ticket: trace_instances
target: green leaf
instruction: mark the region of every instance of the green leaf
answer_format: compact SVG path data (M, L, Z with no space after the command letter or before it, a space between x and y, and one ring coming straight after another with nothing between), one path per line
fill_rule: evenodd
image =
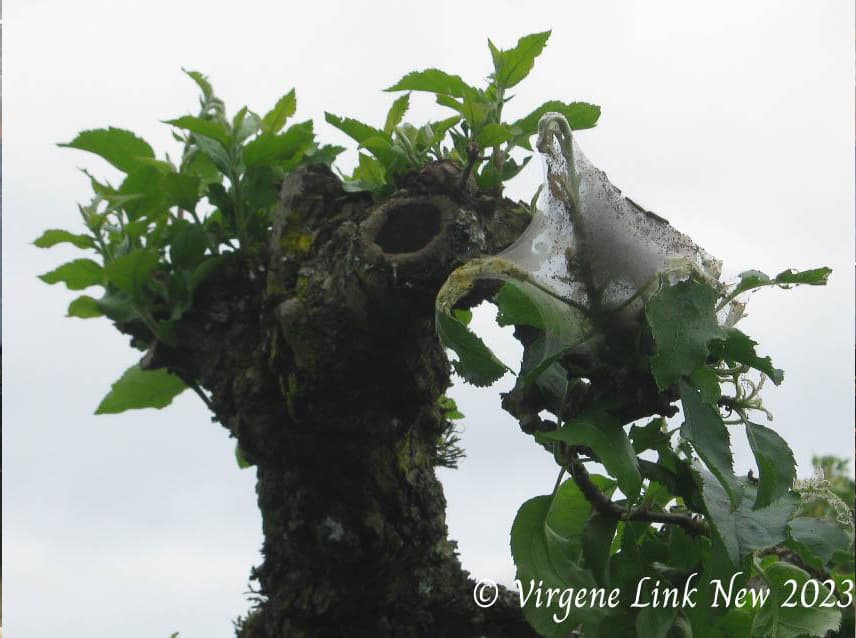
M163 121L163 123L209 138L218 142L225 147L228 148L231 143L231 137L225 125L221 122L216 120L187 115L175 119Z
M479 129L486 120L493 107L482 92L475 89L467 89L464 94L463 104L460 112L471 128L475 130Z
M247 168L264 164L270 164L291 159L296 155L301 154L308 149L314 140L313 126L311 120L291 126L284 134L275 135L267 133L263 133L244 147L243 156Z
M250 467L254 465L254 463L247 459L237 442L235 448L235 455L237 464L240 469L245 469Z
M170 261L178 268L194 268L203 258L207 245L207 236L205 231L199 224L184 224L174 232L170 246Z
M527 392L527 398L532 387L537 388L540 401L544 408L556 415L562 414L569 382L567 370L556 360L557 356L545 357L545 350L548 340L544 337L538 337L524 348L520 371L515 387L516 391ZM579 380L575 380L573 384L578 384Z
M288 118L292 116L296 111L297 104L295 90L293 89L278 100L276 104L261 120L261 129L263 133L269 133L274 134L279 132L285 124Z
M650 449L655 450L669 445L669 437L665 432L666 421L662 418L654 418L643 426L632 425L629 432L629 438L631 439L635 453L639 454L644 451Z
M486 162L481 172L475 175L477 184L480 190L487 192L495 191L501 184L503 179L492 162Z
M197 265L191 274L190 281L190 290L193 291L200 285L216 270L224 263L224 257L220 255L214 255L204 258L202 262Z
M829 267L822 267L803 271L798 271L791 269L783 271L776 276L774 281L778 284L783 285L795 285L799 284L806 285L826 285L828 278L832 271Z
M72 301L69 305L67 313L67 317L76 317L85 319L99 317L104 315L95 299L87 295L83 295Z
M74 234L68 231L60 229L50 229L45 231L40 237L33 242L36 247L43 248L48 248L61 243L69 243L80 249L94 248L94 240L88 235L78 234Z
M123 172L128 173L139 165L139 158L154 158L154 152L148 143L131 132L126 130L111 127L106 129L87 130L80 133L71 142L57 146L87 151L98 155Z
M152 273L157 266L159 260L158 253L151 249L138 248L108 263L104 269L110 282L120 290L134 297L139 295L151 279Z
M246 139L257 133L261 127L261 118L255 113L247 109L247 107L244 107L234 116L232 128L234 141L239 144L243 143Z
M733 459L730 447L730 437L717 409L704 401L698 388L683 380L679 384L679 389L685 421L681 428L681 436L690 442L696 451L720 482L728 495L734 510L740 502L740 487L733 473Z
M441 105L446 107L451 108L459 113L463 113L463 102L452 97L447 95L440 94L436 96L436 102Z
M164 176L163 184L169 203L173 204L186 211L194 211L199 199L199 193L201 184L200 180L197 176L184 173L172 173Z
M129 219L133 221L144 217L151 219L166 216L168 208L174 203L167 201L165 184L166 176L161 170L152 166L142 166L127 175L120 186L119 191L124 200L121 204L117 204L114 197L114 204L123 208Z
M270 166L264 164L247 169L241 180L241 195L244 201L244 208L251 212L258 210L267 211L277 202L281 185L282 177Z
M438 399L438 403L443 413L443 418L449 420L460 420L465 418L464 414L460 412L455 401L451 398L444 395Z
M448 131L460 121L461 117L459 116L452 116L452 117L430 123L430 126L434 133L434 138L428 146L432 146L438 142L442 141Z
M764 508L788 492L792 486L796 477L796 463L791 450L785 440L773 430L758 424L748 422L745 424L747 437L757 463L760 476L758 486L757 498L753 508Z
M197 85L203 93L204 98L208 99L213 96L213 90L212 86L205 75L197 71L182 69Z
M676 617L678 613L678 608L672 607L659 607L651 606L642 608L639 612L636 618L636 631L638 636L646 638L666 638L675 622Z
M41 280L49 284L64 283L69 290L81 290L93 285L102 285L104 272L102 266L90 259L80 258L62 265L52 271L38 276Z
M549 112L556 112L564 115L573 131L595 127L601 111L599 106L581 102L564 103L559 101L548 101L539 106L529 114L513 123L511 128L517 128L527 137L537 133L539 120L545 114Z
M499 326L518 325L525 325L541 329L545 328L542 316L537 306L522 287L506 282L492 300L498 307L497 322Z
M782 286L797 285L826 285L828 278L832 271L827 266L803 271L798 271L791 269L783 271L773 278L760 271L754 270L745 271L739 275L740 281L732 293L732 297L747 291L765 286L778 285Z
M453 317L460 321L463 325L468 326L471 321L472 321L473 315L472 311L467 309L453 309L452 312Z
M512 49L500 51L489 41L495 68L494 78L498 87L509 88L514 86L524 79L530 72L534 64L535 58L539 56L546 44L551 32L547 31L525 36L519 39L517 45Z
M736 328L727 328L726 337L723 341L714 341L711 345L711 354L725 360L731 365L735 363L742 363L762 372L777 385L781 384L784 378L784 372L774 367L769 356L761 358L755 352L756 342Z
M732 565L736 566L747 556L757 550L773 547L785 541L787 537L787 525L799 503L799 499L795 494L791 493L777 500L768 507L758 510L752 509L757 496L755 487L746 481L741 481L742 500L737 510L732 510L729 498L718 479L696 464L693 470L694 479L701 490L703 504L714 532L721 542Z
M351 181L345 183L346 191L349 187L353 190L376 190L386 185L386 172L383 165L379 160L362 153L358 155L358 165L354 170Z
M837 630L840 624L841 614L839 609L819 606L828 597L828 589L819 583L819 593L818 600L813 606L803 606L800 600L800 593L811 578L809 574L798 567L782 561L778 561L763 569L764 580L770 587L771 594L763 608L756 613L752 629L752 636L770 636L774 638L799 638L807 636L824 637L828 632ZM795 588L797 592L796 598L790 598L791 602L796 601L795 607L783 606ZM805 588L809 602L814 588L810 586Z
M458 76L448 74L440 70L431 68L421 71L416 71L406 74L398 83L384 90L389 92L396 91L422 91L462 98L466 90L472 88Z
M553 497L545 523L552 535L563 539L563 552L576 562L582 557L583 545L583 540L582 536L587 522L592 512L592 505L571 478L561 484ZM592 481L609 499L615 491L615 482L606 477L598 475L591 475Z
M130 295L115 289L109 289L97 302L98 309L111 320L121 323L141 318L137 310Z
M359 144L363 144L368 138L377 137L383 139L391 143L391 138L382 131L352 118L342 118L326 111L325 116L326 121L343 132L354 140Z
M749 270L739 274L740 281L734 291L735 295L749 290L768 285L773 285L773 283L769 276L760 271L754 270Z
M699 539L691 536L682 528L677 526L671 526L669 530L669 542L668 546L669 562L670 567L681 569L693 569L700 565L702 560L702 555L706 547L705 541Z
M453 350L458 355L458 361L453 363L456 372L466 381L478 386L489 386L503 376L508 369L487 347L482 340L470 331L465 325L445 312L436 312L436 318L438 334L444 346Z
M164 369L150 370L143 370L138 364L127 369L120 379L113 383L110 391L101 402L94 414L114 414L132 409L155 408L160 409L170 404L175 396L181 393L187 387L181 379Z
M398 143L391 143L386 137L369 137L359 145L373 154L381 163L385 170L391 172L400 167L408 164L409 160L405 152L401 150Z
M592 572L598 585L606 588L609 584L610 549L615 535L618 522L615 518L601 515L595 511L587 520L581 534L581 542L585 566Z
M513 136L511 129L507 126L495 123L488 123L482 129L475 138L481 148L487 148L499 145L511 139Z
M502 181L508 181L517 175L529 162L533 157L530 155L523 158L523 159L519 164L512 158L508 157L502 167L502 172L501 177Z
M789 536L799 551L805 558L812 559L818 568L823 568L832 558L836 551L850 549L850 537L847 531L833 521L811 517L796 517L789 522Z
M703 366L694 371L690 376L690 380L700 390L702 401L715 407L721 396L721 390L719 376L711 367Z
M334 162L337 156L346 150L345 147L334 145L324 145L322 146L312 145L309 150L304 154L304 164L321 164L329 166Z
M594 587L595 581L591 574L577 563L579 543L572 540L573 531L561 523L566 522L577 523L580 531L591 510L581 493L573 501L570 492L561 498L564 505L586 512L583 516L568 516L558 520L553 513L550 496L540 496L523 503L516 516L511 530L511 549L522 591L522 595L526 595L530 587L557 588L561 590ZM565 638L570 630L582 622L596 622L602 619L606 612L599 607L586 605L578 607L570 606L570 613L566 614L566 609L555 596L549 606L543 598L540 605L536 605L536 595L533 591L523 606L523 613L530 625L541 635L550 638ZM557 504L557 511L565 508Z
M227 149L219 142L208 137L193 135L193 143L198 147L201 153L205 156L224 174L230 174L232 167L232 160Z
M202 183L207 184L222 181L222 174L210 157L196 148L191 148L182 168L182 174L194 175L198 177Z
M541 288L526 280L504 276L505 283L494 299L499 308L499 320L503 322L518 323L544 329L545 335L539 361L529 357L528 362L531 367L526 371L523 381L527 385L537 381L538 377L567 351L581 344L589 335L590 325L586 317L580 312Z
M714 310L717 294L710 286L695 280L687 280L674 285L661 284L660 288L648 301L645 311L656 345L656 353L651 359L651 370L660 389L665 390L684 376L689 376L704 363L708 353L708 344L714 339L722 339L725 333L718 324Z
M386 119L384 127L384 131L387 135L391 136L396 126L400 124L405 114L409 108L409 94L405 94L396 99L389 110Z
M588 446L594 451L600 461L611 475L616 477L620 488L631 503L638 497L642 481L637 459L630 441L619 420L602 410L585 413L566 422L562 428L556 431L537 433L536 440L540 442L551 441L559 441L571 446Z

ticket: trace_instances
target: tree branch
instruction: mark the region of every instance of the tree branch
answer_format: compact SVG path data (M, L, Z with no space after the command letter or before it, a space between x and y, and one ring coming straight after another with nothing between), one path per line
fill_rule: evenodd
M568 468L567 468L575 483L586 498L598 512L605 516L623 521L641 521L655 523L661 523L680 526L693 536L703 535L710 536L709 526L704 520L696 518L689 514L655 511L644 508L633 508L626 510L608 497L598 488L575 452L573 452Z

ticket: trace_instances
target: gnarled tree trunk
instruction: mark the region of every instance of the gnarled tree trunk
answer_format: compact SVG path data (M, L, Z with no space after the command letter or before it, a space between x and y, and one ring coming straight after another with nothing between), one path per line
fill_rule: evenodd
M263 600L238 629L243 638L294 636L531 636L515 597L506 591L494 607L480 610L473 602L472 583L458 561L454 543L447 538L444 495L434 472L444 417L437 401L449 384L449 365L434 328L434 298L451 270L477 255L495 253L511 243L527 225L529 216L510 201L477 193L454 165L441 161L405 178L400 190L377 206L364 194L345 193L338 179L325 167L301 169L285 179L269 247L254 254L234 253L198 292L193 307L179 326L177 348L155 343L144 360L148 367L167 367L208 392L217 419L235 435L244 454L257 465L258 501L263 517L264 561L255 571Z

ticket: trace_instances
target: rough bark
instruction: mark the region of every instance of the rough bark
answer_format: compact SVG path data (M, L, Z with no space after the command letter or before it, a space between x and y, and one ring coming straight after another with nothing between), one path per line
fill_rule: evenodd
M497 252L514 240L528 223L528 215L510 201L476 192L454 165L441 161L405 178L399 191L376 206L365 194L345 193L338 179L324 167L303 168L285 180L269 246L232 255L201 289L178 330L178 346L151 345L144 362L150 367L167 367L208 392L216 417L237 439L244 454L256 464L258 502L263 518L263 563L254 570L261 601L238 629L243 638L296 636L534 636L522 618L516 598L505 592L495 607L482 610L472 602L472 582L459 563L454 542L447 538L444 494L434 472L438 441L445 422L437 401L449 384L450 368L434 329L434 298L450 271L475 256Z

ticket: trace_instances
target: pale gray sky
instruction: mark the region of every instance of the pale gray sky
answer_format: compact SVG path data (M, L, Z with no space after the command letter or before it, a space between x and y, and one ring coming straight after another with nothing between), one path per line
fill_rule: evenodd
M231 636L230 619L245 611L248 568L258 561L261 537L252 472L235 468L231 442L189 393L166 410L96 417L91 413L113 380L135 360L135 354L106 321L63 318L71 292L39 283L35 276L76 255L73 250L40 251L29 244L45 227L77 228L76 202L86 198L88 185L76 166L110 174L96 158L54 146L84 129L111 125L133 129L162 152L178 150L161 121L196 109L195 87L180 72L181 66L205 71L233 112L244 103L261 112L294 85L301 119L312 117L323 141L347 142L322 120L324 110L380 124L393 97L380 91L408 71L435 65L476 83L491 70L486 38L508 48L523 34L553 28L550 44L506 111L521 116L545 99L584 100L602 105L601 124L577 137L585 152L630 198L664 216L725 263L730 272L830 265L834 270L828 288L762 292L753 298L743 327L786 372L785 384L765 393L777 428L793 447L803 476L809 474L811 454L853 455L854 196L853 4L829 0L813 2L447 2L167 2L7 1L4 29L3 287L4 401L3 481L4 629L9 637L164 637L179 629L185 638ZM451 535L459 541L464 565L477 576L509 581L513 576L507 533L519 503L552 488L554 465L499 408L498 390L456 387L452 392L466 416L464 440L468 455L457 472L444 471ZM491 326L488 312L477 328L510 362L515 356L514 342ZM511 196L528 200L542 177L535 161L509 191ZM414 95L412 117L417 122L440 113L427 96ZM751 466L742 431L734 430L739 472ZM348 169L356 155L350 150L340 164Z

